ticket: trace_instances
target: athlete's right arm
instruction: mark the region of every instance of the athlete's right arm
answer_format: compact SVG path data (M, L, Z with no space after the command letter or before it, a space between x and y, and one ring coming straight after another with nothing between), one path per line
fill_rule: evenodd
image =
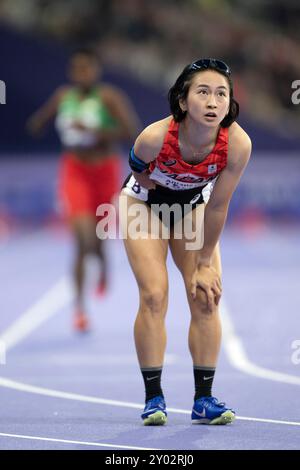
M46 102L46 103L41 106L34 114L29 117L26 123L26 128L31 135L36 135L40 133L46 126L55 116L57 112L58 107L63 95L68 87L66 86L62 86L55 90L55 91Z
M163 143L164 137L164 130L161 121L152 124L143 130L141 134L138 136L132 149L134 156L146 164L148 164L154 160L159 153ZM149 178L150 174L149 170L146 169L140 173L133 170L132 172L135 178L140 185L147 189L154 189L156 186L154 181Z

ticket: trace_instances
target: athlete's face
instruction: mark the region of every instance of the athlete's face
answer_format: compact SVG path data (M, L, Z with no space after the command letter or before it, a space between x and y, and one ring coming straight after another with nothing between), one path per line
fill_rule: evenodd
M71 82L78 86L82 87L87 88L95 84L98 78L100 72L99 67L97 60L92 57L82 54L75 54L71 59L69 64L68 73L69 78Z
M206 70L198 73L193 76L186 100L181 101L180 104L183 111L187 111L188 115L195 121L200 124L210 127L217 127L227 114L229 110L230 100L230 96L229 83L225 76L213 70Z

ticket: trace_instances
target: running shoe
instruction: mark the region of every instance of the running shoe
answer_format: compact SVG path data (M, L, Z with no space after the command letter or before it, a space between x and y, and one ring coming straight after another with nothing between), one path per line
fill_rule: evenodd
M144 411L141 416L143 420L144 425L164 425L167 421L167 416L165 400L162 396L157 396L152 398L147 401L145 406Z
M192 424L212 424L210 425L219 424L224 425L233 422L235 418L235 412L231 409L226 407L224 403L218 402L217 398L213 397L201 397L194 402L191 418L192 420Z
M88 332L90 329L90 325L88 317L86 314L80 311L79 311L75 313L73 319L73 326L74 330L79 332L82 333Z

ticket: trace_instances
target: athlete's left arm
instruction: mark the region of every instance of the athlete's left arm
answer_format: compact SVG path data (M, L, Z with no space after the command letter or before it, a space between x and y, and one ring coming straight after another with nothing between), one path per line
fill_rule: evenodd
M109 85L103 85L100 90L100 96L112 117L116 120L117 126L114 128L101 130L99 134L101 139L108 141L129 140L134 140L141 129L141 123L133 106L127 95L117 88Z
M213 252L222 232L226 219L230 201L249 160L251 152L251 141L248 135L238 126L238 129L235 129L231 138L229 137L228 157L227 166L221 173L216 182L209 201L205 209L204 228L204 244L199 253L198 261L198 265L203 265L210 266Z

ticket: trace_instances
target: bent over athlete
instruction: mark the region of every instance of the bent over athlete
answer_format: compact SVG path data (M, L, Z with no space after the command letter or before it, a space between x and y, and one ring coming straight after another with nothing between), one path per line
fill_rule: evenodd
M153 221L154 205L165 203L170 207L175 203L189 207L182 220L189 216L200 231L204 221L204 239L203 246L193 250L187 248L188 237L185 232L180 239L175 236L175 220L170 221L170 238L151 236L151 226L148 230L148 237L134 237L127 233L125 244L129 262L136 278L139 290L140 302L134 328L135 344L146 391L146 404L142 417L144 424L164 424L167 419L166 405L161 385L161 379L166 343L165 319L168 301L168 275L166 265L167 250L169 246L173 259L183 278L191 315L188 341L193 363L195 386L194 404L192 411L192 422L196 424L227 424L234 420L235 412L212 396L211 392L221 341L221 329L218 306L222 291L219 240L226 218L230 200L250 157L251 143L249 136L235 121L238 115L239 107L233 96L233 88L230 68L223 62L216 59L201 59L185 67L169 92L169 101L172 115L150 125L138 136L130 153L129 161L132 171L124 184L121 196L126 198L128 213L122 215L130 221L132 204L140 204ZM159 216L158 223L162 232L164 221Z

